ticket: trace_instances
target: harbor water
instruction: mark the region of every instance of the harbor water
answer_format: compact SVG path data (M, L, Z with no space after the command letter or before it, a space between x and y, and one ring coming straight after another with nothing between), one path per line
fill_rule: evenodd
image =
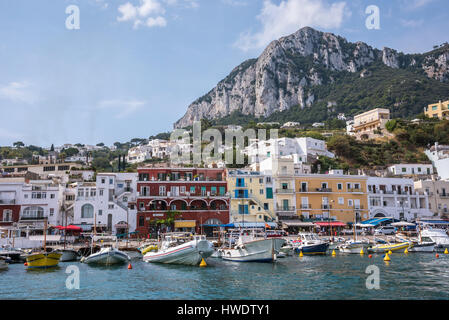
M83 300L102 299L183 299L191 300L228 299L306 300L319 299L449 299L449 255L441 254L438 259L432 254L415 254L393 253L389 263L383 262L383 255L373 255L371 260L368 255L306 256L300 258L296 256L280 259L275 263L241 263L227 262L220 259L209 259L207 268L143 263L141 260L132 261L132 270L127 269L127 265L108 267L94 267L76 262L59 264L58 268L47 270L28 270L21 264L10 265L8 270L0 272L0 299L39 299L52 300L79 299ZM380 289L367 289L366 282L370 274L365 273L369 265L378 266L380 273ZM68 267L73 265L79 268L79 289L67 289L66 280L72 274L66 273Z

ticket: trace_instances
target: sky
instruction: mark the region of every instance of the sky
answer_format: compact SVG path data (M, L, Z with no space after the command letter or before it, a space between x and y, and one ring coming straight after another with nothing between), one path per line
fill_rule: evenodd
M362 41L376 48L390 47L406 53L423 53L448 40L449 3L445 0L177 0L0 0L0 146L10 146L17 141L45 147L67 143L97 144L101 142L110 145L169 131L193 101L208 92L234 68L246 59L257 58L271 41L290 34L305 26L340 35L353 42ZM373 5L379 7L379 29L367 29L366 20L373 11L366 9ZM79 10L79 20L74 17L73 5Z

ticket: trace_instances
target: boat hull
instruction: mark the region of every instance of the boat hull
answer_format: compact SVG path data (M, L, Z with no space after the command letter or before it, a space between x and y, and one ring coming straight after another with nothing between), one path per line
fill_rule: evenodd
M90 265L102 265L106 266L120 264L128 263L130 259L128 255L118 250L110 249L112 250L102 250L99 252L91 255L83 259L82 258L82 262Z
M354 243L352 244L342 245L339 247L339 251L343 253L354 254L360 254L362 250L365 252L369 249L370 245L366 243Z
M8 265L5 260L0 259L0 271L6 270L8 269Z
M376 253L385 253L390 251L394 252L400 250L405 250L405 249L410 247L411 245L410 243L406 242L404 243L402 243L390 245L386 245L376 246L368 249L369 252Z
M234 249L221 249L222 255L223 260L239 262L271 262L276 261L281 248L284 244L286 240L279 238L272 238L266 239L256 240L244 243L242 247Z
M43 253L31 254L26 257L26 261L28 269L29 268L47 268L56 267L60 261L62 254L57 252L53 252L49 253Z
M203 258L205 259L211 256L214 252L212 245L209 241L205 240L195 241L195 240L186 243L166 250L162 250L155 252L149 252L143 256L143 261L149 263L177 264L186 265L190 265L195 266L200 264Z
M321 244L302 245L295 248L295 252L298 253L302 252L305 255L325 255L329 247L329 243L319 243Z
M434 252L435 250L435 243L423 243L421 244L414 244L413 247L409 248L408 251L411 252Z
M62 250L58 250L62 255L60 259L60 262L66 262L75 261L77 260L79 256L77 251L68 249L64 249Z

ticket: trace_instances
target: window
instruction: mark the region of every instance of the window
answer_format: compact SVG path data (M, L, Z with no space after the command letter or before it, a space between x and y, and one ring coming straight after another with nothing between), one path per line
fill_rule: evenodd
M102 188L100 191L99 189L99 195L102 196L103 196L103 192L104 192Z
M99 216L102 216L103 211L101 210L99 210L98 213Z
M3 211L3 222L8 222L12 221L12 210L8 209L7 209Z
M271 183L271 177L267 177L266 179L266 183Z
M263 178L259 178L259 184L263 184Z
M95 197L96 195L96 189L91 189L90 191L90 195L91 197Z
M114 204L109 204L108 207L110 209L114 209Z
M78 192L78 197L83 197L84 195L84 189L79 189Z
M159 186L159 195L161 196L165 196L166 194L166 187L164 186Z
M144 227L145 221L144 216L139 216L139 227Z
M113 179L109 179L109 184L112 185L113 183Z
M260 195L263 195L264 194L264 190L262 189L260 189L259 192Z
M249 214L248 207L248 205L239 205L239 214Z
M196 193L196 189L195 186L191 186L190 188L190 192L191 194L195 194Z
M52 199L56 198L55 197L55 194L51 194L50 197Z
M217 194L217 187L211 187L211 195L214 196Z
M269 210L269 204L268 203L264 203L264 210Z
M81 211L81 218L93 218L94 208L91 204L86 204L82 206Z
M337 185L337 189L340 190L344 189L343 188L342 183L338 183Z
M349 207L353 207L353 200L349 199L348 201L348 205Z
M206 187L201 187L201 196L206 196Z
M105 179L103 177L101 180L102 185L103 184L105 184Z
M338 199L338 204L340 205L344 205L344 198L340 197Z
M180 192L181 194L185 194L186 192L186 187L185 186L181 186L180 188Z
M405 167L403 168L402 169L402 173L406 173L407 169Z
M139 210L145 210L145 206L144 202L140 202L139 205Z
M219 187L219 190L220 196L224 196L226 192L225 191L225 187Z
M352 188L352 187L351 183L347 183L347 190L353 189Z
M359 190L360 188L360 184L356 183L355 185L354 183L354 189Z
M50 208L50 215L52 216L54 213L54 208Z

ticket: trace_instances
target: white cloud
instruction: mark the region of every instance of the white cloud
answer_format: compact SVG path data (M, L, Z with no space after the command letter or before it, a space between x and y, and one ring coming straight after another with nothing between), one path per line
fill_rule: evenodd
M32 84L26 81L22 82L12 82L4 86L0 87L0 98L6 99L14 102L18 102L30 104L34 103L38 99L32 89Z
M405 6L410 8L411 9L417 9L427 5L434 1L435 0L407 0L406 4L404 4Z
M239 48L245 51L252 49L261 48L265 47L271 41L292 33L305 26L321 28L339 28L342 24L345 17L350 14L349 10L345 2L339 2L330 4L325 0L284 0L278 6L270 0L265 0L261 12L257 18L262 24L262 30L256 33L247 32L241 34L235 45Z
M223 3L227 5L239 7L242 6L246 6L248 5L247 1L239 0L221 0L222 2Z
M145 101L131 100L104 100L98 103L97 108L104 110L106 109L113 110L119 111L115 116L116 118L120 119L132 114L141 109L146 103Z
M156 26L161 27L165 27L167 24L166 19L160 16L153 18L151 17L147 19L146 24L146 26L150 27L154 27Z
M132 5L132 4L128 2L124 4L120 6L119 6L118 10L122 15L122 16L117 18L117 19L119 22L123 21L127 21L135 19L137 16L137 8Z

